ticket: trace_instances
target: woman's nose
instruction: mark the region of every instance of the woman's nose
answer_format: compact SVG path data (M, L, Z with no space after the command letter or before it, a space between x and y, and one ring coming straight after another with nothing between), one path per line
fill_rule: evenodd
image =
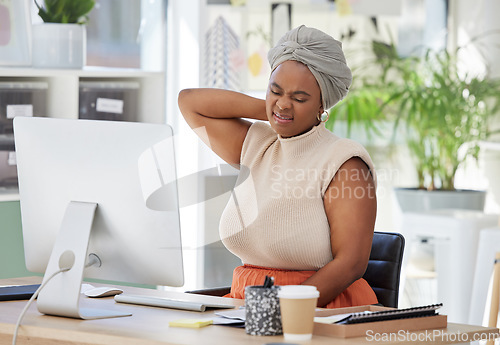
M290 107L290 102L288 102L282 98L280 98L276 103L277 107L281 110L282 110L286 109Z

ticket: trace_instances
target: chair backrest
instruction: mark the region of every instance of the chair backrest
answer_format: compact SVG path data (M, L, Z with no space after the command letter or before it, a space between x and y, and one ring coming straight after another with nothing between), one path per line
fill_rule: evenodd
M367 268L363 277L372 288L377 296L379 303L384 306L398 308L398 303L399 293L400 277L405 241L404 237L400 233L376 232L374 234L371 252Z

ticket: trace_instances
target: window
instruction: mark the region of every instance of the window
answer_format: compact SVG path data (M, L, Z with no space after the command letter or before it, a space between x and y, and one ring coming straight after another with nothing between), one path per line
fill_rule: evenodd
M95 7L90 14L90 19L87 28L87 65L94 66L140 68L141 64L141 47L139 39L141 23L141 0L98 0Z
M90 20L87 27L87 65L94 66L132 68L139 68L151 71L164 71L165 67L166 17L167 0L97 0L95 8L90 12Z

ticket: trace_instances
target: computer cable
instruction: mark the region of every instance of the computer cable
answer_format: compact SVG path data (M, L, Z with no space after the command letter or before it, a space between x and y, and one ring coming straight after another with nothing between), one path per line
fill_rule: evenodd
M51 280L57 275L63 272L69 271L71 267L65 267L53 273L46 281L42 283L38 289L35 292L27 303L21 313L17 321L14 332L13 337L12 345L16 344L19 327L26 312L32 303L37 297L41 290L45 287L47 283Z

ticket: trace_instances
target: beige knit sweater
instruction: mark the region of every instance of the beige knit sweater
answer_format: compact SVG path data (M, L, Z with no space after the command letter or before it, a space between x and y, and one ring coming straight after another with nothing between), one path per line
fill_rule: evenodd
M352 157L358 156L367 164L371 172L375 176L373 164L368 153L360 144L348 139L341 139L325 128L324 124L320 124L302 135L290 138L281 138L267 123L257 122L250 127L243 145L241 156L241 167L236 186L220 220L220 235L225 246L246 264L283 269L298 270L317 270L332 260L329 223L324 208L323 197L329 184L341 165ZM354 192L347 190L339 190L338 193Z

